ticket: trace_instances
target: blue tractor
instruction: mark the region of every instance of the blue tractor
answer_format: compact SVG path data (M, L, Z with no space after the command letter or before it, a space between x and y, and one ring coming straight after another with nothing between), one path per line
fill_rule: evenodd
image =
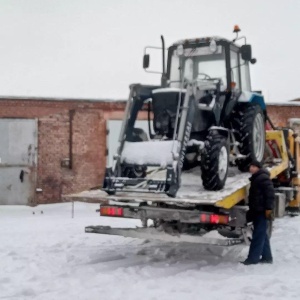
M246 43L246 38L238 36L239 28L235 26L236 37L233 41L218 37L209 37L181 40L168 47L167 64L165 68L165 51L164 40L162 36L162 52L163 62L161 84L156 86L136 84L131 85L123 123L119 139L119 146L114 158L114 165L107 168L103 188L109 195L123 191L157 193L164 193L174 198L180 186L182 172L196 168L200 169L202 184L206 190L219 191L225 186L229 165L234 165L242 172L247 171L251 160L262 161L264 156L266 108L263 95L251 90L249 64L257 61L252 56L251 45ZM141 128L134 126L141 115L148 117L148 134ZM149 72L150 58L146 47L142 65ZM166 170L162 179L147 175L158 171ZM235 41L243 39L245 43L239 47Z

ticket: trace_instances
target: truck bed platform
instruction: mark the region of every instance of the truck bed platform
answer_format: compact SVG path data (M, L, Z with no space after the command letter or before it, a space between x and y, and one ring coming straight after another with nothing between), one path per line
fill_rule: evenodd
M228 178L224 189L217 191L208 191L203 188L200 173L200 168L197 168L183 173L181 178L182 182L181 186L175 198L171 198L164 194L158 193L121 192L121 191L111 196L100 190L87 191L77 194L63 196L65 200L81 201L79 200L88 201L97 201L101 203L107 203L111 201L122 202L143 202L147 201L156 202L163 202L172 205L172 204L179 205L214 205L229 208L243 198L248 189L250 173L241 173L235 168L230 168ZM224 199L227 202L224 204Z
M115 195L106 197L108 199L118 201L127 201L134 200L158 202L164 202L170 204L192 204L209 205L213 205L227 197L231 195L238 190L246 187L249 183L249 179L250 175L247 173L237 173L236 170L230 169L231 173L231 177L228 177L225 188L220 191L208 191L203 188L201 180L200 171L198 167L197 169L190 172L184 172L181 177L182 181L181 187L179 189L175 198L171 198L164 194L154 193L132 193L119 192ZM234 170L236 173L233 173Z
M249 188L250 184L249 179L252 174L239 172L236 167L229 167L227 180L224 188L219 191L208 191L203 188L200 173L200 168L195 168L189 171L183 172L181 176L181 186L175 198L168 197L166 194L150 192L141 193L137 192L118 192L114 195L109 195L99 189L97 190L85 191L77 194L65 195L63 197L65 201L78 201L97 202L101 203L120 202L155 202L165 203L171 205L189 205L193 206L198 205L211 205L227 209L231 208L242 200L247 198ZM271 178L274 178L289 166L287 158L284 160L279 160L267 167L268 171L270 172ZM159 176L165 176L163 173Z

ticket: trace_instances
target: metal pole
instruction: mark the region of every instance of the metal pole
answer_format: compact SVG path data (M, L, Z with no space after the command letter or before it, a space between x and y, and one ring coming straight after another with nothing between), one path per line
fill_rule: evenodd
M74 201L72 199L72 220L74 217Z

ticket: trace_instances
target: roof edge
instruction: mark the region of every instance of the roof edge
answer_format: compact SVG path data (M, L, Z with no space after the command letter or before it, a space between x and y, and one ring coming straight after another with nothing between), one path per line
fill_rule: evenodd
M0 101L3 100L18 100L23 101L21 100L36 101L65 101L70 102L75 101L100 102L110 103L119 102L125 102L128 100L126 99L111 99L91 98L76 98L52 97L47 97L41 96L43 97L35 96L0 96Z

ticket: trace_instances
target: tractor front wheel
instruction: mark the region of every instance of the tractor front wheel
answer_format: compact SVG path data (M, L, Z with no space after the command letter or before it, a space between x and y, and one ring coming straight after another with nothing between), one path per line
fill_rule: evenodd
M206 190L221 190L224 186L227 178L229 162L229 148L227 139L223 135L217 134L209 134L205 143L205 148L204 152L201 156L201 176L203 185Z

